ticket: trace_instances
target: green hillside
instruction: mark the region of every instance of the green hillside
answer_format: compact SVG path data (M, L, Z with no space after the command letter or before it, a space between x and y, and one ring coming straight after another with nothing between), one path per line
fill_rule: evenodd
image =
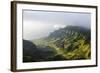
M91 39L90 34L91 36L90 29L82 28L84 27L74 26L67 26L67 27L57 30L53 32L47 37L39 39L33 41L36 45L41 47L44 46L44 47L49 47L49 49L53 49L51 50L55 52L55 54L51 55L53 56L49 58L48 56L48 59L57 60L55 59L56 57L58 61L59 60L62 58L62 59L67 60L75 60L86 59L90 59L91 57L91 45L90 43ZM45 50L47 48L43 49Z

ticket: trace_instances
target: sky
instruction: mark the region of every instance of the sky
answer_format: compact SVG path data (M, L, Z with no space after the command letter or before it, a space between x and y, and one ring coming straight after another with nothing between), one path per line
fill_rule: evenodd
M40 39L38 38L48 37L46 36L50 35L50 33L61 28L63 28L69 25L74 26L81 26L86 28L90 28L91 20L91 14L89 13L84 13L80 12L82 13L77 12L79 13L75 12L62 12L46 11L36 11L28 10L24 10L23 13L23 39L29 40Z

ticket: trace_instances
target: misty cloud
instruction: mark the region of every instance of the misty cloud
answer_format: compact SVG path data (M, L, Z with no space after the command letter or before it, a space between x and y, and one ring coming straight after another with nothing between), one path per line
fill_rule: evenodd
M56 30L60 28L63 28L69 25L76 26L82 26L88 28L90 28L91 20L91 14L89 13L84 13L68 12L57 12L41 11L23 11L23 35L24 39L31 40L41 38L49 35L51 31L52 33L55 29Z

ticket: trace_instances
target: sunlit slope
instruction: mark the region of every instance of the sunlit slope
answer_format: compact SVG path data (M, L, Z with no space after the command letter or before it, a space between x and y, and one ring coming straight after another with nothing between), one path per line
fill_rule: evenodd
M89 59L91 58L91 45L90 43L91 39L90 34L91 36L90 29L81 27L79 26L68 26L64 28L62 28L51 33L50 34L49 36L44 38L38 39L33 41L36 45L40 47L45 46L43 47L49 47L49 49L53 49L51 50L55 52L55 54L53 54L52 59L54 60L57 55L58 60L60 55L60 59L62 57L63 59L70 60ZM40 48L42 49L44 48ZM44 49L45 50L47 48Z

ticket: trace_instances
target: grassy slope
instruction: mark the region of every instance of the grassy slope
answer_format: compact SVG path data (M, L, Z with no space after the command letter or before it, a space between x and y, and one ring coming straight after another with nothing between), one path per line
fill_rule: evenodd
M70 31L70 34L68 31L68 33L63 35L59 37L49 37L41 39L36 40L33 42L37 45L46 46L48 46L53 49L53 51L57 52L56 53L55 57L57 55L61 55L63 57L68 60L81 59L90 59L91 57L91 48L90 50L91 46L90 48L90 42L86 42L88 41L86 37L84 36L89 36L91 35L87 35L89 33L85 32L88 33L84 35L83 34L82 32L81 34L79 30L75 32Z

